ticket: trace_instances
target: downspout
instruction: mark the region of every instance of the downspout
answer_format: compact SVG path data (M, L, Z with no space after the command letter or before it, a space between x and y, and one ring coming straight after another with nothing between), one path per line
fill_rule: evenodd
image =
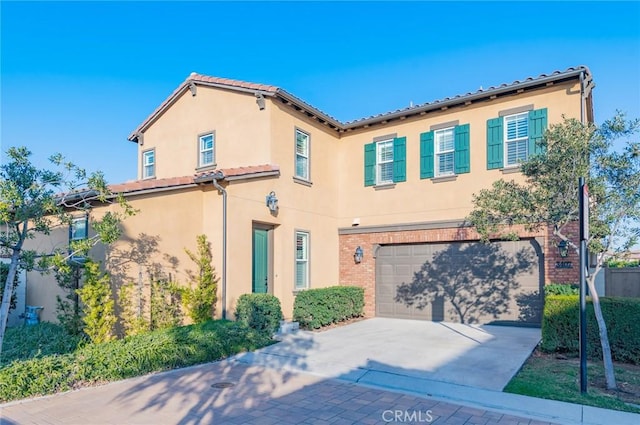
M223 225L222 242L222 289L221 293L222 301L222 319L226 319L226 268L227 263L226 259L227 249L227 192L217 181L224 178L223 172L218 172L213 175L213 185L223 196L223 220L222 227Z
M585 123L584 114L585 105L586 99L585 100L584 80L584 71L580 73L580 90L581 94L580 109L581 123L583 124Z

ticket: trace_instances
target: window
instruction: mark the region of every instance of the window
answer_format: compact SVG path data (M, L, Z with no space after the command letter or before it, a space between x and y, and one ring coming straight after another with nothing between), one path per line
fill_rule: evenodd
M213 132L199 137L199 161L198 166L202 167L214 164L215 160L214 151L214 145L215 141Z
M309 258L308 254L309 246L309 233L305 232L296 232L296 254L295 277L295 289L298 290L307 289L309 286Z
M393 182L393 162L394 158L393 151L393 140L385 140L387 141L376 142L376 185L384 184Z
M505 166L516 166L521 162L526 160L528 156L528 146L529 142L528 137L529 133L528 129L529 117L528 112L504 116Z
M373 142L364 145L364 182L365 186L387 185L391 183L406 182L406 137L395 137L395 135L388 135L375 138Z
M88 235L88 221L87 217L81 217L77 218L74 218L71 224L70 229L70 233L69 238L71 242L79 240L87 239Z
M72 256L70 258L72 262L81 263L85 261L85 257L81 255L74 255L74 251L78 248L74 244L74 242L84 240L88 238L88 219L87 215L82 217L78 217L73 219L69 228L69 252Z
M545 148L544 136L547 126L548 108L534 109L532 104L522 107L500 112L498 118L487 119L487 169L501 169L507 167L515 167L533 155L543 153Z
M470 172L470 124L460 124L452 126L442 126L420 134L420 179L431 179L435 177L449 177Z
M296 143L295 164L295 177L306 180L310 180L309 171L309 147L310 135L300 130L296 129L295 132Z
M144 152L143 153L143 179L155 177L155 150L149 150Z
M454 136L454 127L434 131L435 145L435 166L436 176L445 176L454 174L454 155L455 151Z

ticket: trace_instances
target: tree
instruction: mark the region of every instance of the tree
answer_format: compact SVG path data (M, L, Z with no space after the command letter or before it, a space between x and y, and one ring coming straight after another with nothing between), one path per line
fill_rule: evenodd
M88 174L85 170L66 160L58 154L51 157L50 162L58 169L55 171L40 169L30 162L31 152L25 147L10 147L7 152L7 162L0 165L0 251L11 258L5 283L0 313L0 351L3 342L8 316L14 281L19 270L32 270L36 268L43 271L68 268L70 258L76 255L85 255L94 244L101 243L111 243L119 238L121 231L119 224L124 217L136 213L121 196L114 196L108 188L102 173L98 172ZM76 241L68 248L58 249L53 252L38 252L25 248L25 241L39 235L48 235L57 227L71 225L74 213L85 213L97 235L80 241ZM108 203L116 201L123 209L118 212L108 211L98 219L92 215L92 203Z
M491 189L482 190L473 197L474 209L468 219L474 225L485 242L491 237L516 238L513 225L522 225L528 230L536 230L549 225L553 227L555 235L577 250L577 242L568 237L567 226L579 220L578 189L578 178L584 176L589 188L590 236L588 242L589 252L597 254L595 270L588 277L587 282L593 303L600 334L607 385L608 389L615 389L616 385L606 326L595 287L595 276L602 268L606 260L627 250L637 243L640 232L640 143L631 139L640 129L640 120L627 120L624 114L619 112L611 119L606 121L599 127L592 124L584 124L574 119L565 119L562 123L550 126L542 140L538 142L542 150L541 154L533 155L522 164L522 172L525 177L525 183L501 180L495 181Z
M212 257L210 245L205 235L199 235L197 238L197 252L195 253L187 249L184 250L188 256L197 265L197 274L190 272L188 274L191 282L195 284L194 288L184 288L182 296L190 317L194 323L200 323L209 320L214 316L217 297L217 286L218 280L212 262Z

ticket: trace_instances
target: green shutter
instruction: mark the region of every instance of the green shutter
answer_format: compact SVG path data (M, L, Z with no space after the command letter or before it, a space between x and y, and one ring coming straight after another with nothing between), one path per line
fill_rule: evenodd
M455 136L454 170L455 174L470 173L470 124L457 125L454 130Z
M504 154L503 131L503 117L496 118L487 120L487 169L496 169L503 168Z
M420 179L433 178L434 176L434 135L433 131L420 134Z
M393 182L406 182L406 137L401 137L399 138L395 138L393 142L393 153L394 157L393 170Z
M528 124L529 136L529 154L538 154L543 152L543 148L540 144L542 141L547 125L547 108L529 111L529 120Z
M375 176L376 154L376 143L371 143L364 146L364 182L365 186L373 186L375 183Z

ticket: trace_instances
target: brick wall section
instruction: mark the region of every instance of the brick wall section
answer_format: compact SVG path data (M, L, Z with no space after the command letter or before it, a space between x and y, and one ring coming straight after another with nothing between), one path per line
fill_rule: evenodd
M436 229L353 234L347 234L339 235L340 253L340 264L339 277L341 285L351 285L363 287L365 291L365 315L369 317L375 316L375 264L374 251L378 245L395 244L406 244L430 242L479 241L479 235L471 228L464 228L456 227ZM570 250L569 257L561 259L557 248L558 239L553 235L553 228L542 229L538 232L527 232L521 227L518 232L520 237L543 237L545 241L542 245L545 258L545 283L556 282L576 282L578 278L578 259L576 254ZM355 264L353 256L358 245L364 250L363 261L359 264ZM556 261L571 261L575 266L571 269L555 269ZM577 233L571 233L578 230L577 225L565 230L572 240L577 240Z
M548 229L547 247L545 251L545 284L554 283L578 283L579 279L579 256L575 249L569 248L568 256L565 258L560 257L559 251L557 247L561 239L553 235L553 227ZM563 235L567 236L574 244L579 245L579 222L573 222L564 226L562 230ZM556 262L571 262L573 267L568 269L556 268Z

